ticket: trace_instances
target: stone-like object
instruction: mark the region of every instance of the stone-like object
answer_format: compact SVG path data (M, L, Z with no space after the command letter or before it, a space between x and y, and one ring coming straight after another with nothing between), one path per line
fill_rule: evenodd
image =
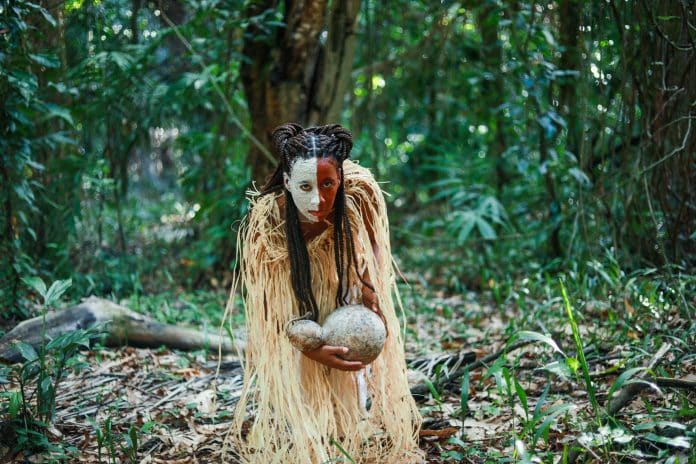
M349 351L341 358L352 361L360 361L367 364L375 360L383 349L386 337L386 330L382 319L373 311L361 305L351 305L338 308L327 316L322 327L313 321L305 320L297 320L289 323L286 332L292 344L301 351L312 351L325 344L327 345L347 347Z

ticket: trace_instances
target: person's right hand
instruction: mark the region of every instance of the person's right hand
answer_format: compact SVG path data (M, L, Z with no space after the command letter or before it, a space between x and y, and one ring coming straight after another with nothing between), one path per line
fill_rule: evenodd
M348 348L344 347L327 345L324 345L312 351L304 351L303 354L314 361L321 363L329 367L345 371L357 371L363 369L365 366L361 361L348 361L340 357L340 355L344 355L348 353Z

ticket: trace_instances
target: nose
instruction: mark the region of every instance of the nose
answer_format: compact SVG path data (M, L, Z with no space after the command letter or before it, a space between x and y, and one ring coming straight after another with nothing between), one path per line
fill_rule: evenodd
M321 203L323 199L321 199L318 191L314 191L311 200L311 205L314 207L318 206Z

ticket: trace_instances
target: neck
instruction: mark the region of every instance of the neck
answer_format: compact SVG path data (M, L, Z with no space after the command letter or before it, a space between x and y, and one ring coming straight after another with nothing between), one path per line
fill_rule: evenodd
M300 229L305 240L308 241L324 232L332 223L328 218L323 221L315 222L306 221L301 219L300 222Z

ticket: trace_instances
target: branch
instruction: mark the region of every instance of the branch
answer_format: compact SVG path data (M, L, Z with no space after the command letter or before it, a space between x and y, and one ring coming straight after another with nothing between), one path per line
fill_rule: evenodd
M609 415L613 416L636 397L641 391L648 386L644 383L632 383L622 388L618 395L613 398L608 398L608 402L607 411ZM671 348L671 344L665 343L651 359L646 367L646 371L652 371L665 355ZM641 378L645 380L650 380L649 377L650 373L646 372Z
M691 390L692 392L696 392L696 380L678 379L662 377L657 377L659 378L654 379L654 383L659 387L680 389Z
M466 371L470 372L481 367L485 366L489 363L494 361L501 356L506 354L512 351L533 343L533 340L523 340L506 346L502 349L494 353L488 355L472 363L461 366L453 372L448 375L442 376L433 384L436 388L450 385L460 378ZM411 393L417 401L423 401L427 398L427 394L430 390L430 386L422 383L411 388Z

